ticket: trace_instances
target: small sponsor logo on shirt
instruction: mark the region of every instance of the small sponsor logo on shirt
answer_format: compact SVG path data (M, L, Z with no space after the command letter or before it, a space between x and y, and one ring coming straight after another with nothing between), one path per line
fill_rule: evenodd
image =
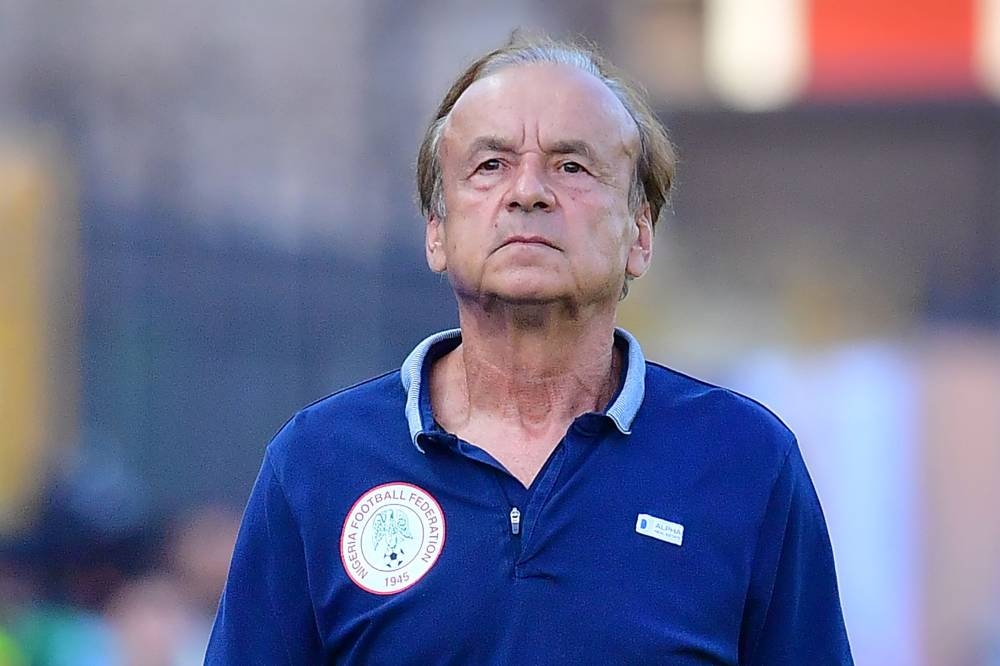
M374 487L362 494L350 509L345 520L340 541L341 559L347 575L358 587L374 594L385 595L398 593L417 583L436 563L445 542L445 520L440 505L432 495L422 488L403 482L392 482Z
M635 529L637 533L679 546L681 546L683 540L684 526L678 523L655 517L648 514L638 514Z

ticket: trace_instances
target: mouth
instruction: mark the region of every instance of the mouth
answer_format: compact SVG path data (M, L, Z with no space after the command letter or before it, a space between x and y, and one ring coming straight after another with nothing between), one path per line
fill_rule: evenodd
M531 235L516 235L508 238L501 244L500 248L515 245L531 245L547 247L558 250L561 249L549 240L541 236Z

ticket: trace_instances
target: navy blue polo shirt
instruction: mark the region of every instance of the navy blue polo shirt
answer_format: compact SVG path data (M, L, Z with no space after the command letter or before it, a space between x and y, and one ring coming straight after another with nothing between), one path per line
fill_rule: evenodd
M528 489L483 450L444 431L433 419L428 388L430 364L460 343L459 331L442 332L423 341L398 370L324 398L297 413L269 444L244 517L206 658L206 664L321 664L326 663L459 664L622 663L815 665L852 663L838 595L833 559L821 508L793 435L774 415L752 400L646 361L635 338L619 329L615 338L626 359L621 387L605 412L577 417Z

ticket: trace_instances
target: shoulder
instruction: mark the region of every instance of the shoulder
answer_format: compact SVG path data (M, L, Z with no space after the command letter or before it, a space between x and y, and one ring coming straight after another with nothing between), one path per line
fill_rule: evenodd
M795 436L782 420L768 408L756 400L732 390L690 376L654 362L646 361L645 395L640 415L645 417L647 425L656 429L680 430L686 433L688 442L701 442L720 453L734 455L748 462L756 462L774 471L782 465L789 452L797 448Z
M279 477L283 469L299 461L316 461L345 441L365 441L384 436L387 429L405 429L404 409L406 394L401 383L399 370L395 370L343 389L315 401L296 412L281 428L268 445L267 456Z

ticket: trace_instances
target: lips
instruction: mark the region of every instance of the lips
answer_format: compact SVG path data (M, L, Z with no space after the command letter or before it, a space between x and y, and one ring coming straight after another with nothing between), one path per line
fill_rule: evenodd
M516 235L508 238L501 244L501 248L510 245L518 244L531 245L539 245L549 247L555 249L561 249L553 243L547 239L541 236L531 235Z

